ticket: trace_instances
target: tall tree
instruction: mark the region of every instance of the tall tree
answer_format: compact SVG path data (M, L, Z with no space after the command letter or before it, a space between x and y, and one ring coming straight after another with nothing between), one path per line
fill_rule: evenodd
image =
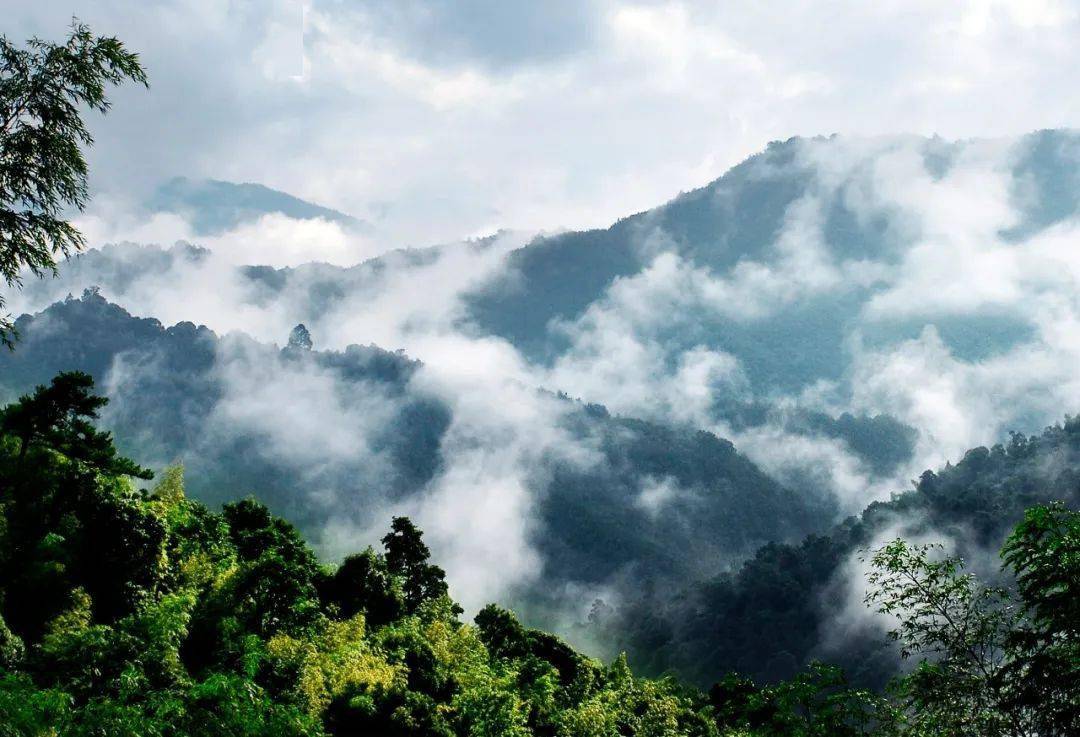
M430 552L423 540L421 531L406 517L395 517L392 522L392 531L382 538L385 551L385 561L391 574L402 577L402 587L407 609L411 614L425 601L433 600L447 595L448 589L445 579L445 572L439 566L428 563Z
M84 235L66 218L72 210L81 211L88 200L88 169L83 150L94 143L82 115L85 109L107 114L111 105L105 89L131 80L147 87L147 78L137 56L114 37L95 36L87 26L74 20L68 39L59 44L33 37L21 48L0 35L0 275L9 287L18 287L26 270L36 277L55 272L56 258L84 248ZM14 338L11 317L0 312L0 341L10 347ZM6 303L0 294L0 311Z
M1080 734L1080 512L1072 511L1060 504L1030 508L1002 550L1003 561L1015 575L1026 622L1011 634L1010 640L1015 656L1007 669L1012 686L1008 701L1010 707L1030 714L1037 734L1047 736Z
M871 589L864 600L880 613L893 618L895 626L888 635L899 644L901 657L919 656L921 660L912 673L901 680L901 695L909 706L916 733L956 735L960 737L1021 737L1025 732L1014 714L1004 707L1006 689L1002 681L1009 658L1007 638L1017 620L1007 590L983 585L973 574L965 573L962 559L944 555L941 545L912 545L899 538L874 552L868 577Z
M92 423L98 418L99 410L108 403L108 399L92 394L93 378L83 372L65 372L54 377L49 386L38 386L33 394L21 397L18 401L0 411L0 431L16 438L18 443L16 470L19 471L31 447L36 445L61 454L101 473L132 476L144 479L152 478L152 473L117 453L110 432L97 430Z

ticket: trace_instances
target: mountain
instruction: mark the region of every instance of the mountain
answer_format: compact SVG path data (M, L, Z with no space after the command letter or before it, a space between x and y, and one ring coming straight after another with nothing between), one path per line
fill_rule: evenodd
M540 236L505 253L490 242L393 253L348 269L315 264L280 270L254 264L229 279L237 314L276 303L289 306L289 320L328 336L359 314L373 321L391 317L366 313L388 303L422 303L433 293L456 289L456 303L432 308L451 314L460 333L504 340L544 373L544 386L600 403L619 414L666 422L691 416L694 423L735 440L751 454L758 437L785 432L791 410L889 417L917 432L911 453L883 472L851 457L853 482L836 493L856 495L858 485L882 489L927 465L936 465L974 445L1003 440L1009 430L1035 431L1055 419L1068 403L1064 373L1080 356L1056 335L1067 329L1074 310L1063 310L1075 283L1066 255L1080 200L1076 162L1080 135L1060 129L1000 140L945 141L939 138L796 138L772 144L707 185L602 229ZM23 304L25 311L38 311L67 293L98 285L109 298L147 315L160 307L145 296L160 282L190 274L174 257L136 258L125 250L97 262L89 252L62 269L62 279ZM934 412L925 407L916 389L937 381L956 412ZM689 387L679 371L698 367L701 387ZM201 272L192 287L198 295L201 281L220 292L220 283ZM777 473L806 477L813 470L776 467ZM1007 384L1007 375L1027 377L1024 386ZM291 328L282 321L264 341ZM127 264L144 263L141 281ZM747 427L746 417L762 417L766 423ZM1008 263L991 276L984 267Z
M753 273L752 265L786 277L797 292L759 312L738 313L737 305L724 304L718 314L699 316L701 330L693 336L740 357L754 385L792 389L821 378L837 379L844 373L845 340L860 321L859 309L888 286L888 275L869 274L863 284L853 280L816 286L799 281L798 274L780 274L791 255L784 237L802 236L799 249L821 251L822 260L804 259L803 268L822 268L872 262L895 266L924 234L903 199L883 190L888 184L878 167L892 158L904 159L913 185L950 189L948 178L992 157L987 173L1001 176L1007 202L1017 208L1017 217L995 234L1017 245L1080 213L1080 175L1075 164L1080 135L1071 131L1043 131L1008 141L947 142L938 138L901 137L872 139L796 138L774 143L705 186L682 194L663 206L621 219L608 228L541 237L508 255L507 279L470 297L471 317L485 330L508 339L534 357L549 359L565 346L557 326L580 319L616 282L641 274L659 253L675 254L692 267L732 285L770 273ZM1029 332L1022 319L998 315L992 333L981 315L957 312L925 320L886 320L864 338L874 343L914 338L926 324L934 324L956 355L971 359L995 353ZM769 297L769 280L761 278L752 298Z
M255 183L236 183L211 179L193 180L178 176L160 185L143 205L150 212L168 212L181 215L191 223L194 233L201 236L216 235L235 228L239 225L257 220L264 215L277 213L296 220L321 219L339 224L349 229L363 231L370 228L365 222L335 210L310 203L286 193Z
M684 589L680 596L656 595L644 589L636 600L624 603L621 611L608 610L608 620L594 622L598 637L611 637L645 672L660 673L671 670L699 683L708 684L732 670L764 682L789 678L815 659L841 664L853 680L880 687L902 668L895 649L887 643L883 622L867 616L861 596L867 552L896 538L943 541L950 550L966 559L971 569L989 581L1000 577L1001 562L995 553L1028 507L1057 501L1072 509L1080 508L1080 418L1069 418L1032 436L1014 435L1007 444L971 449L955 464L923 473L914 488L873 505L821 534L810 535L799 544L768 544L736 570Z
M119 447L158 468L181 460L190 473L189 491L205 503L222 503L221 489L254 494L271 508L290 515L309 539L333 556L344 544L353 545L391 509L412 509L439 493L457 495L457 476L476 462L460 439L482 436L484 424L423 385L421 362L372 346L350 346L339 352L261 344L241 335L218 336L206 327L184 322L167 328L155 319L134 317L93 290L18 319L19 349L0 355L0 392L11 398L45 382L60 369L89 372L112 400L104 419L115 432ZM532 427L537 437L556 432L559 437L520 462L519 474L533 519L525 541L538 555L537 577L507 594L540 620L556 615L568 597L584 610L592 600L577 592L618 589L626 579L648 578L665 589L712 572L719 561L741 559L769 540L793 540L828 523L837 514L829 499L805 489L792 490L776 482L727 442L708 432L610 415L604 408L534 389L528 393L553 416ZM494 446L482 462L494 462L502 451Z

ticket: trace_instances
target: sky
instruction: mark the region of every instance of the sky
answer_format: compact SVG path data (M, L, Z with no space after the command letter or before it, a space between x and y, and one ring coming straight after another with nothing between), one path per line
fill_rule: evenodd
M771 140L822 134L939 134L950 139L1011 135L1041 128L1080 126L1080 89L1069 77L1080 61L1080 3L1067 0L928 0L741 2L574 0L243 0L6 0L3 33L16 41L34 35L59 40L74 14L100 33L116 35L143 56L152 90L120 89L108 121L96 121L91 181L101 203L131 201L165 179L178 175L258 182L366 219L377 228L369 251L436 243L508 228L529 231L600 226L712 180ZM267 261L294 240L286 235L267 244Z

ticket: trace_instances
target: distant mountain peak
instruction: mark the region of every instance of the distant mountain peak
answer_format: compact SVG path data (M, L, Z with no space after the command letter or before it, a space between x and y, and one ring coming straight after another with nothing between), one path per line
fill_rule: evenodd
M161 184L144 204L150 212L169 212L181 215L190 222L196 235L202 236L219 234L245 223L252 222L267 214L281 214L291 218L304 220L321 219L336 223L352 230L366 231L371 227L366 222L336 210L321 206L257 183L237 183L220 180L176 177Z

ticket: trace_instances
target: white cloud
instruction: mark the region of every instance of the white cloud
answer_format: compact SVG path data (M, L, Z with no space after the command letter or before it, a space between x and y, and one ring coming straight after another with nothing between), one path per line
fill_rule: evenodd
M654 520L673 502L687 495L686 491L680 487L676 479L671 477L657 478L648 477L644 479L639 492L633 501L634 505L648 514Z
M58 36L73 12L99 30L117 34L143 53L153 81L152 91L122 91L108 120L94 123L98 144L92 163L99 188L136 193L149 182L181 174L264 183L363 217L382 214L384 231L399 245L446 240L494 227L543 228L601 225L715 176L771 139L818 133L939 133L953 138L1013 134L1037 128L1079 125L1077 95L1065 72L1080 61L1077 8L1071 2L883 2L787 3L782 14L761 3L654 2L500 3L493 11L471 2L400 5L399 9L316 0L308 3L302 80L292 48L300 3L75 1L64 6L18 0L8 11L7 34Z
M659 419L663 418L703 425L717 396L744 395L746 382L736 357L698 345L680 349L678 338L670 345L663 336L681 322L694 321L694 311L701 308L701 287L709 284L708 276L688 266L672 253L659 255L648 268L633 277L617 280L603 299L592 305L578 321L557 326L572 344L539 379L542 384L607 405L612 411Z

